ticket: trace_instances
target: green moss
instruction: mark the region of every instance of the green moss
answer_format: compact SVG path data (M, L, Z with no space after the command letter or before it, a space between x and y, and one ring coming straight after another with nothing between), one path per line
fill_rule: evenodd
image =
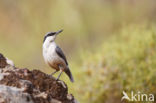
M78 72L75 71L75 78L77 79L73 88L75 89L74 92L76 92L78 99L83 103L103 103L107 102L121 103L122 91L127 91L127 93L130 93L130 91L138 92L139 91L143 93L151 93L156 94L156 81L155 83L156 77L156 30L154 30L154 26L140 25L142 26L136 25L130 25L132 26L122 28L122 29L119 33L103 43L103 45L99 48L95 48L98 50L95 52L85 52L81 53L82 57L82 66L77 63L78 64L73 66Z

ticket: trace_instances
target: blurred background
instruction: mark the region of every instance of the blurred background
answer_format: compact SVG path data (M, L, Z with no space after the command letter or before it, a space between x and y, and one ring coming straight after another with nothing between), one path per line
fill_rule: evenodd
M67 56L71 70L73 73L75 80L74 84L70 83L66 75L62 76L64 81L68 84L70 92L74 94L75 98L81 103L121 103L122 91L124 90L130 95L131 91L145 93L151 93L156 96L156 45L156 0L48 0L44 1L32 0L0 0L0 52L10 59L13 60L16 66L21 68L38 69L49 74L54 71L45 64L42 55L42 46L44 35L50 31L56 31L61 29L65 29L58 37L56 41L63 50Z

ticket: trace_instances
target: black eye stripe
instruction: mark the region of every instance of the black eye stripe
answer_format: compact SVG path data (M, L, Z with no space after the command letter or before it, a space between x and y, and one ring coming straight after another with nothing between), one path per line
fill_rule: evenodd
M47 37L52 36L56 34L56 32L49 32L49 34L48 32L44 38L43 43L45 41Z
M55 32L50 32L52 33L49 33L45 36L49 37L47 36L51 36L55 35Z

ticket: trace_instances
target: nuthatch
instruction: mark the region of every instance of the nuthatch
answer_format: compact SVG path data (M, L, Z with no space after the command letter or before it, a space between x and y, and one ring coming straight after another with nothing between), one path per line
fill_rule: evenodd
M61 49L55 42L56 36L64 30L60 30L56 32L49 32L45 35L43 43L43 56L46 63L51 67L56 70L56 71L51 74L52 75L59 71L61 71L57 78L57 80L58 80L62 73L63 72L65 72L68 76L69 77L71 82L75 82L74 81L71 71L70 71L66 57Z

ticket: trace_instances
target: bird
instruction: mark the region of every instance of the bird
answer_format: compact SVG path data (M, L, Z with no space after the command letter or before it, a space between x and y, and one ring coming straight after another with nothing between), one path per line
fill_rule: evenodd
M60 77L63 72L65 72L69 78L71 82L74 82L74 79L71 72L69 67L68 64L66 57L62 50L55 42L55 40L58 34L59 34L64 30L60 30L56 32L49 32L44 36L43 45L43 55L45 63L49 65L51 68L55 69L55 72L51 73L51 75L54 75L56 72L61 71L58 76L56 80L59 80Z

